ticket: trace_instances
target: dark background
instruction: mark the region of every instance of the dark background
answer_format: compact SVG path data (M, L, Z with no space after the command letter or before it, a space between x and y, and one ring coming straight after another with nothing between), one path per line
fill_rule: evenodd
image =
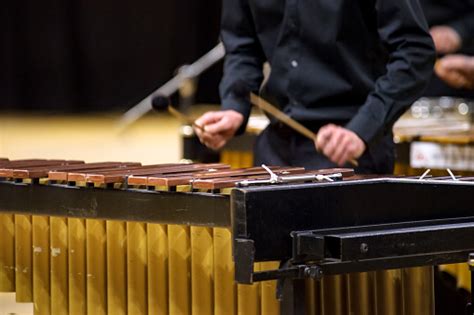
M26 0L4 1L0 10L0 109L72 111L91 111L117 109L125 109L133 105L171 78L178 66L192 62L216 45L218 41L220 6L220 0L174 0L170 1L150 0L131 1L127 0L48 0L44 1ZM222 67L221 63L200 78L197 102L218 102L217 88Z

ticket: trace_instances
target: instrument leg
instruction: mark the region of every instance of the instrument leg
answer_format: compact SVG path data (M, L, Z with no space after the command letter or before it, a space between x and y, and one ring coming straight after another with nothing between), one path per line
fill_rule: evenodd
M280 303L281 315L305 315L306 311L306 290L305 279L288 279L283 281L283 290L282 299Z

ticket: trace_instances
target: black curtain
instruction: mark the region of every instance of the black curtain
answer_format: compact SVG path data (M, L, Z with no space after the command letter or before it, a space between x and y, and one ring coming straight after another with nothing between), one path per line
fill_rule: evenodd
M193 61L217 44L218 40L220 7L220 0L141 0L137 1L125 0L72 0L20 1L5 1L0 10L0 109L21 109L82 111L116 109L124 109L136 103L170 78L178 66ZM217 89L221 68L219 64L201 78L199 86L198 102L218 102Z

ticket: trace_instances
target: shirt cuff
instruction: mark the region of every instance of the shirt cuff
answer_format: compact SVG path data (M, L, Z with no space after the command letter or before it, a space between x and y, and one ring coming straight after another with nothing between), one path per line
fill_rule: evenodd
M241 125L237 131L236 132L236 136L244 134L247 126L251 110L251 106L250 102L245 102L240 99L239 100L235 98L231 97L227 98L222 100L222 110L233 110L238 112L243 115L244 119Z
M359 112L345 127L345 128L350 130L357 134L365 143L368 146L375 142L380 134L380 130L381 126L380 122L371 115L363 112Z

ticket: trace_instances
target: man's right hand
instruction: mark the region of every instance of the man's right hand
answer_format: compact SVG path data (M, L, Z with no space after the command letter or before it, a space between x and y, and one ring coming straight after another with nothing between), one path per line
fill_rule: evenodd
M224 111L215 111L207 112L195 121L195 124L203 127L203 131L199 128L195 128L195 131L201 142L208 147L214 150L220 150L235 134L244 121L244 118L242 114L233 110L226 110Z
M438 61L435 67L436 75L449 85L455 88L459 88L474 89L474 57L467 56L461 55L450 55L443 58Z

